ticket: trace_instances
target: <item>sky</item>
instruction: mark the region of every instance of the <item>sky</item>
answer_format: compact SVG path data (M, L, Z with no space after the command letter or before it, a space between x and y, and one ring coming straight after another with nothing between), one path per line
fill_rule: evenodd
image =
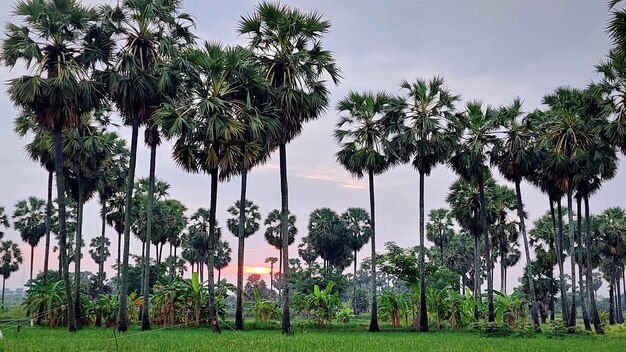
M610 45L605 29L609 14L605 1L573 0L501 0L433 1L417 0L373 1L355 0L333 1L326 0L308 1L282 1L305 10L318 11L333 24L323 42L326 49L333 51L344 77L338 87L328 83L332 97L330 106L319 119L306 125L301 136L289 144L287 149L290 207L297 217L298 238L289 251L295 256L300 238L307 234L308 215L316 208L327 206L341 213L349 207L369 207L366 181L352 178L334 159L338 146L331 136L338 117L335 103L350 91L384 91L397 94L400 81L443 76L452 93L461 94L464 102L476 100L495 106L509 103L516 97L522 97L525 112L541 107L541 97L559 86L583 87L597 78L593 66L605 57ZM376 178L377 251L382 251L386 241L395 241L402 247L418 245L418 173L408 165L397 167ZM22 148L29 140L21 140L12 131L12 122L17 113L6 94L0 95L0 203L12 214L14 202L32 195L45 198L47 178L45 171L27 157ZM184 0L184 10L195 16L196 26L195 32L202 40L219 41L225 44L246 44L245 38L237 36L236 25L241 16L254 11L257 1L218 1ZM188 215L209 204L209 176L186 174L171 160L171 144L165 142L158 150L156 176L171 183L170 196L183 202L189 208ZM278 155L273 155L269 163L253 170L248 177L248 198L258 204L263 216L280 206ZM450 185L457 177L443 164L426 180L425 211L446 206L445 198ZM599 211L610 206L626 206L621 185L626 181L626 171L622 170L591 200L592 211ZM279 254L263 240L264 227L246 241L246 267L265 267L264 258ZM228 217L226 210L239 196L239 178L219 185L217 218L223 225ZM525 203L531 222L548 210L548 199L530 185L523 184L522 190ZM84 233L87 243L100 232L97 202L86 204ZM148 176L149 150L140 143L137 166L137 177ZM29 262L25 260L22 268L7 281L7 288L18 288L27 281ZM234 260L222 275L233 281L236 271L236 238L225 229L222 236L232 244ZM26 73L20 66L10 70L0 66L0 79L5 93L7 80ZM11 0L5 0L0 3L0 23L11 21ZM5 238L19 242L27 260L31 252L15 231L9 229ZM521 263L510 270L508 287L515 287L523 268ZM35 252L35 273L43 268L43 240ZM85 270L98 271L85 248L82 265ZM130 252L139 254L142 245L133 239ZM117 236L113 229L107 228L115 252ZM359 254L359 260L370 255L369 244ZM117 132L129 139L129 128L122 127ZM112 257L107 264L109 278L113 272L109 267L114 261ZM499 275L495 275L494 287L499 287ZM116 3L104 0L86 3Z

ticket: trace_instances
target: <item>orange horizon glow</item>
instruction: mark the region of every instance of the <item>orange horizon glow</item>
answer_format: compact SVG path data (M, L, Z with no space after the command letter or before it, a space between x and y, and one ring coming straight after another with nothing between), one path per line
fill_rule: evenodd
M258 266L244 266L244 272L247 273L251 274L268 275L270 274L270 268L266 267Z

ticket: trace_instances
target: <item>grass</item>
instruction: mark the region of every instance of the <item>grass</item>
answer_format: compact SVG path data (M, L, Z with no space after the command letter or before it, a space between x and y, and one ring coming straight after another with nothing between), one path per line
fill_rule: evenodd
M332 329L326 330L297 331L293 336L282 336L279 331L261 330L237 332L230 330L223 331L221 335L213 334L208 328L156 328L147 332L143 332L136 328L117 336L118 351L218 351L222 352L301 351L306 352L321 351L354 351L361 352L402 351L539 351L621 351L626 345L626 333L613 331L606 336L577 336L560 339L551 339L544 335L532 338L484 338L474 333L464 332L418 333L391 331L379 333L368 333L364 331L342 330L336 324ZM116 340L111 329L87 328L73 335L62 329L52 329L26 326L18 333L15 326L3 326L2 330L4 337L0 342L0 351L6 352L21 351L116 351Z

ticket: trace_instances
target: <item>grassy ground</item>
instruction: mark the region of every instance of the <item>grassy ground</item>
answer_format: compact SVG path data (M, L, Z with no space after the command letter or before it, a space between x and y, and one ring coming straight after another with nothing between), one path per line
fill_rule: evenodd
M222 351L226 352L297 351L311 352L344 351L372 352L391 351L537 351L545 352L554 351L623 351L626 345L626 334L614 331L606 336L578 336L559 339L553 339L542 336L531 338L484 338L474 333L431 333L427 334L389 331L375 334L364 332L330 330L324 331L317 330L296 332L293 336L281 336L279 331L264 330L237 332L230 330L224 331L222 335L212 334L209 329L172 328L168 329L155 329L145 332L135 329L117 336L118 351ZM23 327L18 334L15 327L1 327L4 336L0 343L0 351L6 352L21 351L116 351L116 340L113 336L113 329L87 328L73 335L61 329L52 329L33 327Z

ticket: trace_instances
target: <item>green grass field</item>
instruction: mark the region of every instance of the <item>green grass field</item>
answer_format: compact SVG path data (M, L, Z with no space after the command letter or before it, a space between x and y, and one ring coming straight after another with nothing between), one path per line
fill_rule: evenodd
M118 351L200 351L249 352L272 351L344 351L367 352L396 351L540 351L626 351L626 333L611 332L606 336L576 336L557 339L541 336L530 338L485 338L473 333L466 332L456 333L427 333L395 332L391 331L376 333L332 330L296 332L293 336L281 336L280 331L264 330L236 332L231 330L225 331L220 335L214 334L207 329L172 328L168 329L155 329L145 332L135 329L117 336ZM32 327L23 327L20 334L12 327L3 329L4 338L0 342L0 351L7 352L20 351L116 351L116 341L113 337L112 329L102 329L88 328L73 335L61 329L52 329Z

